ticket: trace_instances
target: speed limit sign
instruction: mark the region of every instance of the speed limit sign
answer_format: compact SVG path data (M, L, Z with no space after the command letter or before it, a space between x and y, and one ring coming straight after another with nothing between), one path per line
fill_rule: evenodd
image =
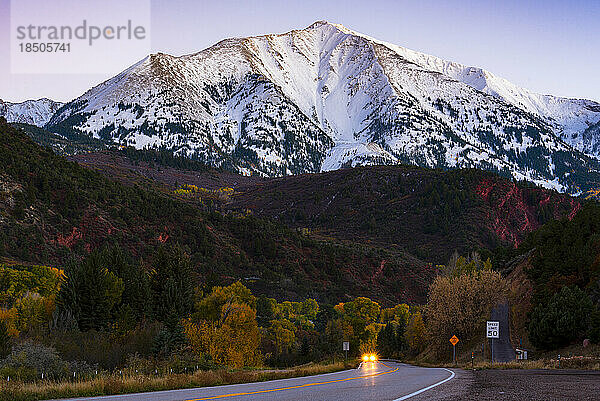
M497 321L487 321L487 330L486 337L489 338L499 338L499 322Z

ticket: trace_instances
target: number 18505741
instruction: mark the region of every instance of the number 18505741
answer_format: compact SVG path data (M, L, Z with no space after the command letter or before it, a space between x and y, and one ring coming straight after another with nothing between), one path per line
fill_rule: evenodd
M69 53L71 49L70 43L64 42L26 42L24 43L19 43L19 48L20 52L25 53L54 53L58 52Z

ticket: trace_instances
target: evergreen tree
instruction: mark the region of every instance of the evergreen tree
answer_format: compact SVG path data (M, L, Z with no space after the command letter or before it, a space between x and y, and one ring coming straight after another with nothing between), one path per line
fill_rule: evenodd
M164 327L156 336L153 343L153 350L154 354L164 357L169 355L181 349L188 342L182 325L178 317L173 313L166 318Z
M276 306L276 299L268 298L264 295L262 295L257 298L256 305L257 322L260 327L268 327L271 320L275 319L274 311Z
M329 304L321 304L319 311L314 322L315 326L315 330L320 333L324 333L326 329L328 322L332 320L336 317L336 313L334 307Z
M573 341L578 339L587 331L590 315L593 311L593 304L587 295L577 286L571 287L563 287L560 292L554 294L548 303L541 303L536 306L531 313L529 328L530 339L533 345L539 348L546 349L555 349L568 344Z
M134 262L129 254L124 251L117 245L104 248L102 252L102 258L106 263L109 270L123 280L124 288L119 309L130 309L137 320L141 319L149 315L151 311L151 304L147 301L151 298L149 283L149 278L146 272L141 268L140 264Z
M173 315L182 318L188 316L192 310L193 306L194 286L190 258L179 245L168 247L161 245L157 250L153 258L153 269L151 275L151 288L152 298L154 302L154 314L157 320L165 322Z
M378 350L383 356L391 358L395 356L394 351L396 340L396 331L394 326L394 322L388 322L385 326L379 333L377 337L377 346Z
M312 347L310 341L310 339L307 333L303 333L305 334L301 336L300 341L300 346L298 351L300 356L304 361L308 361L312 352Z
M123 290L123 281L106 268L107 264L101 252L93 251L86 259L79 263L72 260L67 265L65 269L65 275L62 280L61 287L57 300L57 304L60 310L69 311L75 319L80 330L85 331L92 329L98 330L106 328L111 320L115 306L119 304Z
M405 336L406 325L404 319L399 319L387 323L377 336L377 347L379 352L388 357L400 357L408 348L407 342Z
M11 353L12 343L11 339L9 335L8 330L4 321L0 321L0 360L5 358Z
M596 344L600 344L600 309L596 308L596 310L591 314L590 319L590 329L589 327L588 335L591 341Z

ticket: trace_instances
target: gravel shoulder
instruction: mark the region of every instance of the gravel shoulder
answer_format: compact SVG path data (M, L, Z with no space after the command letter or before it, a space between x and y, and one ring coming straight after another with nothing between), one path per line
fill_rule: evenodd
M430 400L521 400L543 401L552 400L572 400L583 401L600 400L600 371L558 370L491 370L472 371L457 369L452 370L457 374L454 379L412 398L413 401Z

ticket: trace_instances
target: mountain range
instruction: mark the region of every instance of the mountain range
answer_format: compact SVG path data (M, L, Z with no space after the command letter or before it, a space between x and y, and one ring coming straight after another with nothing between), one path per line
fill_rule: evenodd
M600 180L598 136L600 128L600 104L589 100L569 99L533 93L480 68L470 67L380 41L336 24L320 21L308 27L283 34L227 39L197 53L177 57L161 53L153 54L59 108L43 127L67 139L95 138L106 143L164 149L240 173L272 177L333 170L348 166L380 164L408 164L441 169L476 167L574 194L595 188Z
M0 99L0 116L5 118L9 123L19 123L35 125L35 126L42 127L47 124L52 116L64 103L54 101L47 98L43 98L35 100L28 100L23 102L17 103L6 102Z

